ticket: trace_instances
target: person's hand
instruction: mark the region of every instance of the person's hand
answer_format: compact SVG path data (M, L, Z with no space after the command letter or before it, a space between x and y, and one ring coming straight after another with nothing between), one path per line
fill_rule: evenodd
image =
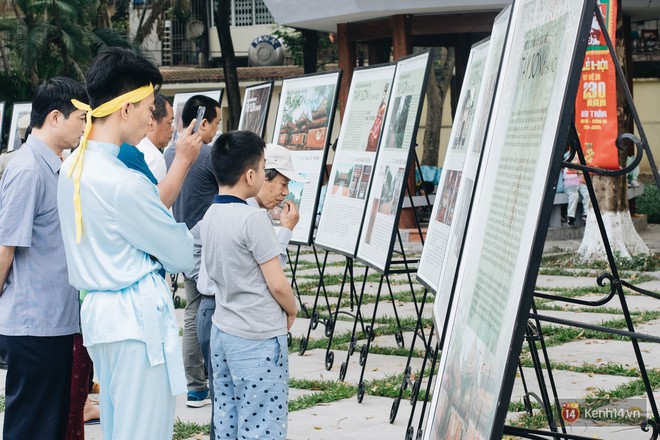
M296 318L296 315L288 315L287 313L287 331L290 331L293 324Z
M177 139L175 149L176 153L176 157L179 157L187 162L191 164L195 162L201 150L202 144L202 139L200 133L191 133L194 127L197 119L193 119L187 128L182 131Z
M298 222L300 217L299 214L299 210L296 204L289 200L284 202L282 209L282 212L280 216L280 225L290 230L294 229Z

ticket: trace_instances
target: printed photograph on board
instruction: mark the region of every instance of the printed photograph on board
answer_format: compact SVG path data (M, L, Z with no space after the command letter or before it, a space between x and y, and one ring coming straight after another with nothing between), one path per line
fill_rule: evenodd
M263 137L266 124L266 120L269 109L270 100L272 87L272 83L268 83L260 85L246 88L238 129L251 131Z
M399 192L404 175L405 169L401 167L392 167L388 165L385 170L379 205L378 206L378 212L390 216L395 216L400 195Z
M278 144L293 150L322 150L325 146L331 109L335 90L335 85L325 85L315 87L288 91L285 99L278 137Z
M32 105L31 103L14 103L13 110L7 147L7 151L11 151L20 148L23 142L22 135L24 135L25 131L29 124L29 121Z
M393 109L390 114L391 116L388 125L387 137L384 144L385 148L402 149L403 147L403 138L408 120L408 116L413 95L397 96L393 102Z
M437 209L436 221L443 223L450 226L452 223L453 216L462 172L457 170L448 170L447 175L444 181L442 191L439 193L443 195L440 204L438 211Z

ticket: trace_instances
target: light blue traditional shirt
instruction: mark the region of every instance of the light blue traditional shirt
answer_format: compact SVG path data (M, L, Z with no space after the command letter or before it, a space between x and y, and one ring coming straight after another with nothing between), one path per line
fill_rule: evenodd
M81 325L85 346L128 340L140 340L146 343L151 366L166 362L173 395L187 391L178 337L178 327L169 290L163 278L155 273L161 266L171 273L186 271L192 267L193 241L186 225L176 223L159 198L158 189L143 175L127 168L117 157L119 146L89 140L84 158L80 189L83 223L81 243L76 243L73 197L73 178L67 175L79 150L63 163L60 175L57 198L71 284L79 289L89 289L81 310Z

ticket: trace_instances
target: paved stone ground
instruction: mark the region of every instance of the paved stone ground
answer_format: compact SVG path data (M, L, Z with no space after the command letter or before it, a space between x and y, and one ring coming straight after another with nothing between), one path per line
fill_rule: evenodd
M377 310L376 335L365 368L366 394L362 403L358 403L355 392L360 376L360 347L367 341L362 334L358 335L357 350L349 359L345 380L350 387L347 396L338 391L340 366L346 360L355 307L351 309L350 298L345 289L339 320L335 325L334 361L329 371L325 369L326 345L324 319L327 315L326 300L322 295L319 299L321 322L311 331L306 352L301 357L298 353L301 337L306 336L311 319L299 318L292 329L293 339L290 355L291 376L297 388L291 388L290 400L299 405L302 399L317 399L318 403L290 413L288 438L297 440L312 439L403 439L412 408L407 399L401 402L395 424L388 421L394 398L381 396L396 394L406 362L404 351L397 348L393 308L387 289L383 289L383 299ZM638 370L631 345L627 340L598 339L586 333L576 333L564 340L556 340L555 336L566 329L561 326L542 324L547 336L549 356L554 365L553 375L560 398L577 399L596 393L621 392L622 388L633 384L638 378L621 373ZM616 300L591 312L584 307L553 301L540 304L540 314L594 324L613 322L622 318L620 301ZM391 277L397 312L404 325L403 338L406 350L414 336L411 324L416 316L416 307L412 301L407 277L403 274ZM619 426L579 422L570 427L570 432L594 438L637 440L651 437L633 425ZM539 275L537 288L549 292L557 289L586 288L594 287L594 292L579 295L582 300L603 297L596 290L595 277L583 276L585 271L575 271L579 276ZM639 317L642 310L657 314L636 324L636 329L649 335L660 336L660 300L630 294L627 298L628 307ZM318 284L318 272L313 254L307 250L301 255L297 281L303 287L301 299L311 313ZM332 308L336 307L345 261L343 257L331 255L326 269L328 300ZM176 414L179 420L203 425L209 422L210 408L192 409L185 407L185 396L178 396ZM539 393L538 379L526 363L514 385L511 402L521 402L525 393L522 382L523 376L529 391ZM365 320L370 320L374 309L373 300L379 287L378 276L369 270L369 278L365 286L366 303L362 310ZM642 342L640 346L647 366L658 376L660 366L660 349L656 343ZM547 241L545 250L552 253L577 250L580 241ZM650 225L649 230L640 234L655 252L660 252L660 225ZM643 275L651 279L641 284L647 289L660 292L660 272L647 272ZM99 426L86 427L86 439L91 440L103 439ZM643 396L633 396L614 405L638 405ZM421 368L422 358L414 357L411 366L414 375ZM423 288L417 282L413 286L417 300L421 299ZM431 296L424 312L426 319L431 317ZM510 412L510 423L524 416L520 413ZM414 424L416 428L422 403L415 410ZM0 371L0 392L4 391L4 371ZM208 439L204 434L197 434L191 439ZM364 269L356 269L356 275L364 276ZM660 399L660 390L656 389L656 399ZM357 282L358 293L363 283ZM182 310L178 317L182 323Z

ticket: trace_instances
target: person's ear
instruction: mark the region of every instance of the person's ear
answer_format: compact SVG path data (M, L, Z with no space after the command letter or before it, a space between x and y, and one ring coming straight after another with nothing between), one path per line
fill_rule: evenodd
M59 110L55 109L48 113L46 117L46 121L45 122L51 125L56 126L62 121L65 119L63 114L59 111Z
M123 119L129 119L131 110L135 105L135 104L127 102L120 107L119 113Z
M248 168L245 173L246 183L247 181L248 185L252 186L255 176L255 170Z

